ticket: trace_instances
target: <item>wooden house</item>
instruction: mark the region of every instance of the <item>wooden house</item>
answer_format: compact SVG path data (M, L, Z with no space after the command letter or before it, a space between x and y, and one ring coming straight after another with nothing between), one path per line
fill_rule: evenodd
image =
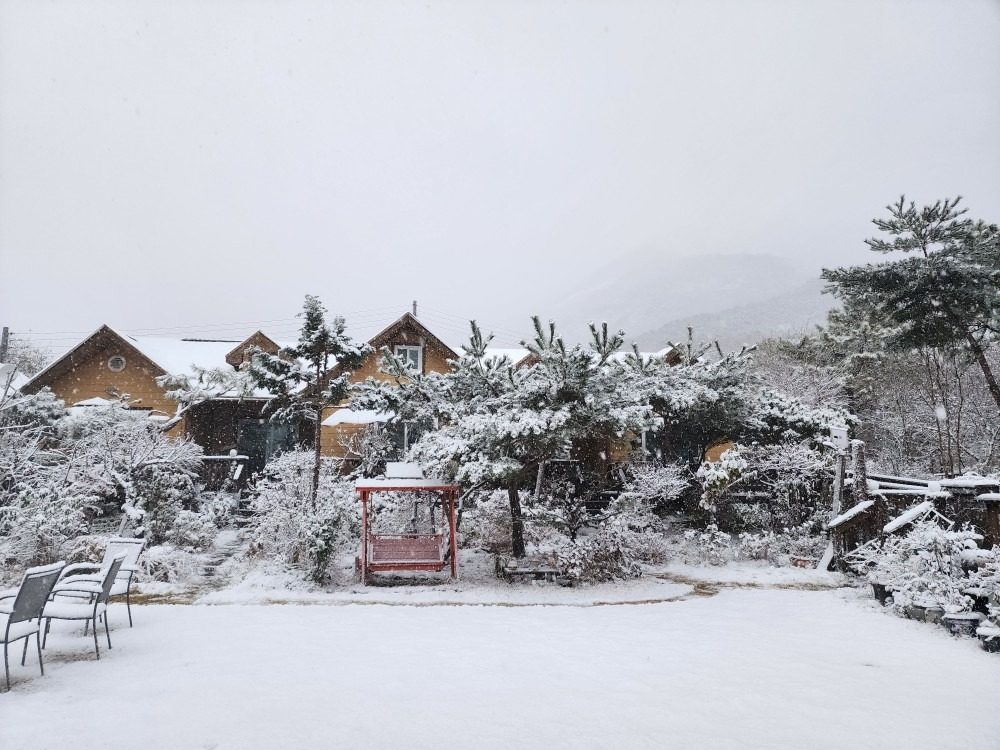
M413 315L408 312L378 333L368 341L371 351L350 377L351 382L359 383L371 378L388 382L392 377L381 369L382 358L386 351L404 359L415 373L423 374L447 372L458 357L457 352L441 340ZM322 449L325 456L350 459L352 455L351 439L370 424L390 421L392 415L354 410L343 404L324 410L322 430ZM400 450L404 451L415 439L418 426L403 424L392 426L392 434ZM336 366L330 371L330 377L337 377L342 371Z
M103 324L99 329L64 354L22 386L22 393L34 393L47 387L70 408L92 408L103 403L122 401L131 409L146 412L150 419L161 422L169 435L190 437L210 455L226 455L231 449L248 456L250 469L260 468L272 453L297 442L297 431L290 426L275 424L264 418L262 411L267 399L267 393L248 398L218 398L196 405L176 419L177 403L167 397L165 388L158 384L157 378L166 375L191 375L197 369L241 366L253 345L276 354L280 345L259 330L244 340L176 339L160 337L127 335Z

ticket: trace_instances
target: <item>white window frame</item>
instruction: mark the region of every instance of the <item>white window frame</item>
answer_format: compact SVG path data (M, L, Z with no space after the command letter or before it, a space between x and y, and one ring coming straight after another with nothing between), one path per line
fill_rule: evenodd
M419 345L406 345L398 344L393 347L394 356L402 358L409 365L411 370L417 374L422 374L423 368L423 347ZM413 361L409 355L412 350L417 352L415 368L412 364Z

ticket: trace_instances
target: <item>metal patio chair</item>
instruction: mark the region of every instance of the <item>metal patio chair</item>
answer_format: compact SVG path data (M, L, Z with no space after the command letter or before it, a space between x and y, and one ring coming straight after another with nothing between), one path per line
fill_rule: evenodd
M111 596L125 595L130 628L132 626L132 617L130 603L130 589L135 574L138 570L138 560L146 541L141 538L116 537L108 540L102 563L77 563L68 565L63 572L63 576L57 584L55 591L59 593L72 591L80 582L100 583L103 577L102 572L116 555L124 553L125 557L110 592Z
M103 619L109 650L112 647L108 625L107 604L115 581L126 555L123 551L113 558L109 566L104 569L102 582L82 581L75 582L72 588L66 587L59 591L59 586L53 588L50 601L45 605L41 615L45 620L45 630L42 641L42 648L45 647L52 619L84 621L88 627L92 622L96 656L100 659L97 629L98 618ZM81 601L82 596L88 597L88 601Z
M41 616L52 589L66 564L61 561L50 565L30 568L26 571L20 586L17 590L7 614L0 614L0 625L3 629L3 641L6 691L10 689L10 681L8 649L10 644L23 639L25 644L22 653L21 666L25 664L28 642L31 635L35 634L40 672L44 675L40 638Z

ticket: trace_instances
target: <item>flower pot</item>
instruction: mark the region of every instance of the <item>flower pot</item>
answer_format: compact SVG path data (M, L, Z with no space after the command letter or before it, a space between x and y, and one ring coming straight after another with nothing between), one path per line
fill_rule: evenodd
M966 612L966 613L945 614L942 619L942 623L949 631L953 635L958 637L963 636L974 636L981 620L981 615L977 613Z
M925 622L936 624L940 624L945 613L943 608L939 607L930 607L926 609L924 616Z
M886 601L891 594L891 591L883 584L874 582L871 584L874 597L881 605L885 606Z
M926 607L911 604L905 606L904 611L907 618L919 621L925 621Z
M983 635L978 635L983 649L990 653L1000 653L1000 635L989 636Z

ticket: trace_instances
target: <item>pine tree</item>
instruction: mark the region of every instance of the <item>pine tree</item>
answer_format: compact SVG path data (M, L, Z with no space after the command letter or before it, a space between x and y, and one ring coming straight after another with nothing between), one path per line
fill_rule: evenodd
M252 351L249 372L256 384L273 395L267 407L272 419L283 421L302 419L312 422L314 458L311 488L311 505L315 508L320 478L322 449L322 422L324 409L342 403L349 395L351 374L360 366L362 359L370 350L367 344L356 344L346 333L345 318L335 317L331 323L326 322L327 311L318 298L307 294L301 315L303 321L297 345L282 349L276 356L257 349ZM332 378L329 373L335 365L338 374Z
M829 289L845 304L841 322L870 325L880 331L887 349L901 351L923 347L967 351L981 368L992 397L1000 411L1000 386L985 351L1000 333L1000 234L997 226L965 218L966 209L959 207L960 198L946 199L920 209L903 198L888 207L889 217L872 221L889 239L877 237L866 240L872 251L884 255L903 253L906 257L874 264L823 270L823 278L830 283Z

